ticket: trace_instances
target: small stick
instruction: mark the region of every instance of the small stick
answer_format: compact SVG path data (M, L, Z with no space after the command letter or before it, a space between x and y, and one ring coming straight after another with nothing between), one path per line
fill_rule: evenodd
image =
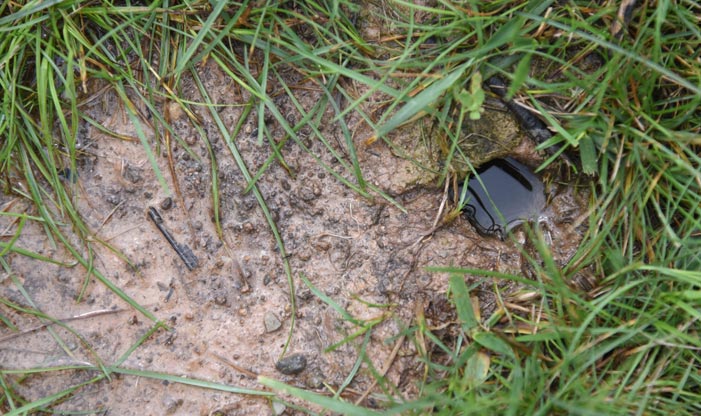
M178 244L172 236L167 230L163 224L163 219L154 207L149 207L149 216L154 223L185 264L188 269L191 270L195 269L198 265L198 260L197 258L187 245Z
M386 360L383 367L380 372L380 377L384 377L389 370L397 355L401 346L406 338L406 335L402 335L397 341L392 351ZM355 405L358 405L364 401L369 395L377 384L379 379L375 378L371 384L359 398L355 400Z

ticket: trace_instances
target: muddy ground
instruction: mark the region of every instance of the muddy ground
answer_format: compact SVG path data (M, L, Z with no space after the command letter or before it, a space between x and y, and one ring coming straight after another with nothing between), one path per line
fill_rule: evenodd
M83 150L75 183L71 174L64 181L91 233L94 267L171 328L158 330L134 350L122 365L128 368L161 372L247 388L261 388L254 375L263 375L326 394L342 385L358 358L362 337L325 351L359 329L313 293L302 280L302 276L358 320L382 320L373 330L367 353L376 370L385 373L404 398L415 397L425 374L413 342L401 335L423 314L434 329L454 322L455 316L446 296L448 274L427 271L428 266L454 266L494 270L526 276L532 274L520 253L527 234L518 230L509 242L479 235L463 217L434 230L434 225L453 205L440 209L445 193L430 174L401 157L382 141L367 144L373 133L356 115L348 116L364 177L392 198L404 211L374 192L372 201L351 191L292 140L281 148L294 176L274 162L257 183L284 240L296 290L296 323L287 354L303 354L308 364L298 375L283 375L275 367L286 342L292 322L289 284L275 239L254 194L242 192L247 184L204 107L194 107L217 157L223 239L219 237L214 226L209 154L205 142L184 114L174 109L172 126L189 148L175 142L172 147L175 176L169 174L167 151L146 122L142 123L171 193L160 186L140 143L106 135L86 124L80 128L79 143ZM0 311L19 328L19 333L0 326L0 362L4 369L52 368L73 364L113 364L152 327L152 322L109 291L46 235L38 222L28 222L16 246L74 265L68 268L14 254L5 255L13 273L0 274L0 298L29 307L28 297L46 315L61 319L80 317L69 322L74 335L58 326L40 327L42 320L0 304ZM221 392L143 377L115 375L110 380L88 385L57 406L63 410L92 410L97 414L123 415L198 414L250 415L279 413L266 398ZM553 179L548 187L548 225L544 226L558 261L564 265L577 247L586 192ZM212 63L199 69L214 102L224 105L218 113L231 128L242 114L239 105L247 99ZM96 375L82 371L55 371L13 380L27 400L42 398ZM465 275L485 318L501 307L494 292L497 288L515 311L519 289L508 281ZM115 95L108 90L85 110L108 130L133 138L137 134ZM235 143L252 173L270 157L270 145L258 142L253 113ZM200 265L190 272L148 217L148 207L157 207L167 228L179 243L190 246ZM374 381L365 363L343 394L350 401L360 400ZM355 180L308 131L304 143L329 167L351 181ZM419 142L415 127L406 127L389 135L393 142L411 153ZM323 136L342 154L348 153L338 124L321 123ZM37 215L19 196L1 195L2 210ZM528 165L537 166L541 160L526 136L514 154ZM300 101L309 108L322 96L311 84L295 90ZM288 99L281 95L276 103L289 118L300 118ZM0 216L3 240L12 235L18 224ZM87 255L66 218L60 229ZM376 387L362 404L375 406L382 392ZM183 93L196 100L198 93L187 80ZM275 138L284 137L280 127L271 122ZM523 305L522 313L534 312L536 303ZM289 85L303 85L291 72ZM173 194L177 179L183 199ZM77 300L87 278L83 297Z

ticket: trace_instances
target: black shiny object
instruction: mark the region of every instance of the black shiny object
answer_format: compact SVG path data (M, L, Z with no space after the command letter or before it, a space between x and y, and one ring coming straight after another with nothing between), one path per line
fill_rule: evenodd
M474 227L482 234L499 236L502 240L510 230L524 222L537 221L545 205L544 186L540 178L526 166L511 158L492 160L477 171L479 178L475 176L469 179L467 191L463 213ZM458 191L462 194L462 188Z

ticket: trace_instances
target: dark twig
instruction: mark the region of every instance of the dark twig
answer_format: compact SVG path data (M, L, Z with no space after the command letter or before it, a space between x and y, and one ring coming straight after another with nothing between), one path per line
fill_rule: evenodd
M541 144L551 138L553 134L544 122L529 110L518 104L513 100L507 100L507 91L508 87L505 81L501 78L497 76L493 76L487 81L486 85L493 93L499 97L521 125L526 132L537 144ZM554 154L560 151L560 145L552 145L545 150L549 153ZM571 160L564 152L560 155L567 163L572 164Z
M198 259L187 245L178 244L172 236L163 225L163 219L154 207L149 207L149 216L154 223L185 264L188 269L191 270L195 269L198 265Z

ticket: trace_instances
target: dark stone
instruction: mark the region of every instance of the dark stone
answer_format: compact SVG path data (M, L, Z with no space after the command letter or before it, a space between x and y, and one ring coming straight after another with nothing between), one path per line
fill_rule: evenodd
M165 210L169 210L172 206L173 205L173 201L171 197L167 197L161 201L160 205L161 209Z
M275 365L276 369L283 374L288 375L296 375L302 372L306 368L307 364L307 360L303 354L293 354L278 361Z

